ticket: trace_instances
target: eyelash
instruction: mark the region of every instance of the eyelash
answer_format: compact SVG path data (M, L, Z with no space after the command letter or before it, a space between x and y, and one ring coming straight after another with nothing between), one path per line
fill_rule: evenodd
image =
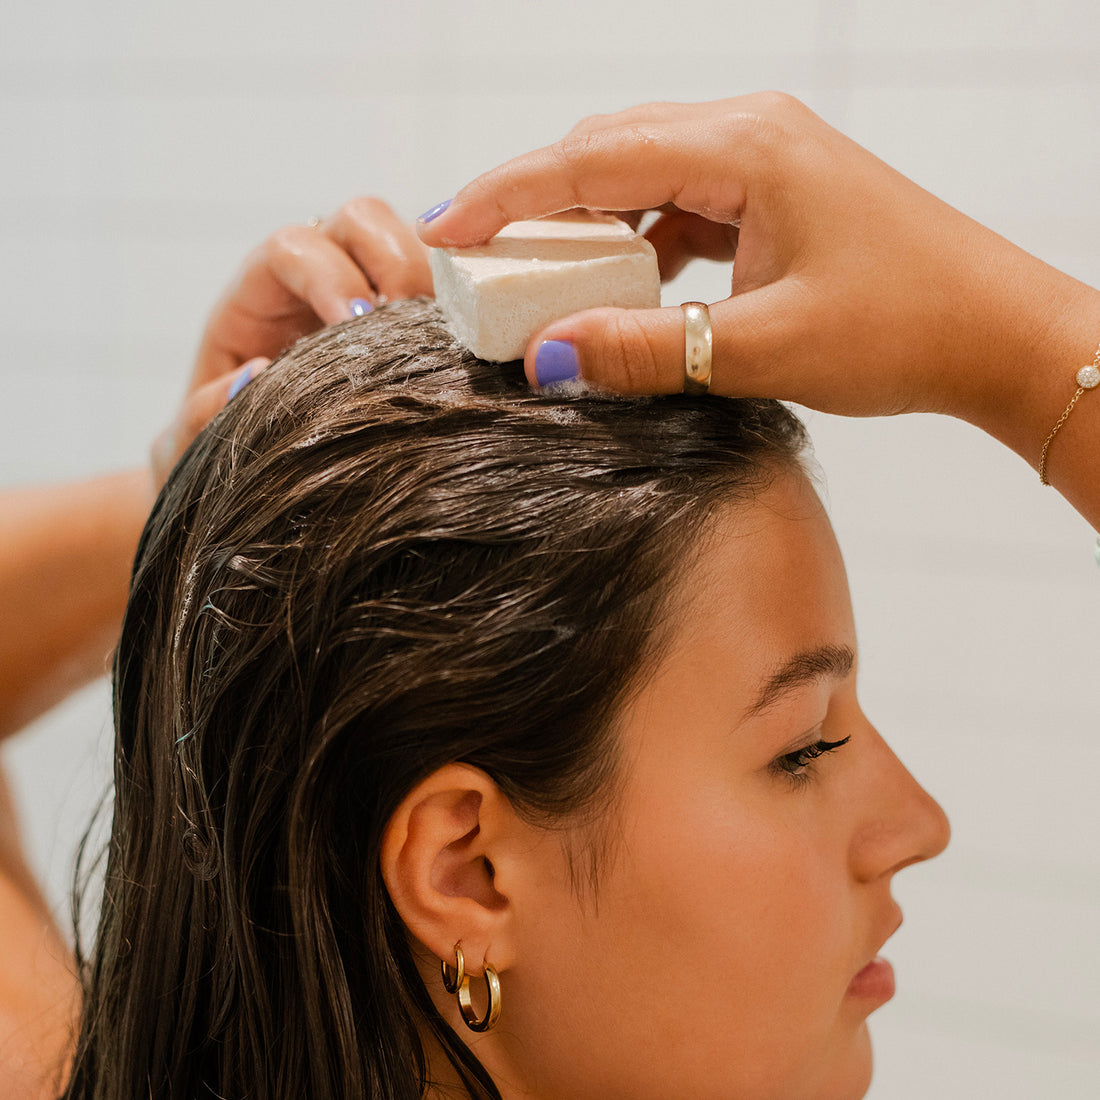
M779 757L773 762L772 767L775 772L782 775L794 786L800 786L811 781L814 773L812 765L819 758L848 744L851 739L850 735L842 740L832 742L821 740Z

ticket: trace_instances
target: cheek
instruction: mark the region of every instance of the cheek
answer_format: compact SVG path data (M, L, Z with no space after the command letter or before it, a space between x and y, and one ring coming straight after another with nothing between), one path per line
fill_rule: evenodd
M652 817L639 828L633 873L641 890L624 912L624 936L635 920L657 940L675 946L676 965L690 964L697 989L705 991L710 1010L735 1018L765 1041L777 1019L811 1021L837 998L836 984L851 958L850 931L852 917L843 862L826 840L799 826L797 810L790 820L753 804L748 797L732 807L727 798L709 799L698 789L680 803L673 817Z
M645 812L628 821L617 850L602 870L597 895L580 906L575 897L561 896L543 911L532 938L565 963L546 967L529 989L546 1020L564 1021L556 1037L566 1061L577 1067L591 1056L586 1074L635 1071L652 1086L675 1067L681 1089L685 1064L699 1077L685 1094L696 1096L725 1095L736 1080L740 1096L800 1095L828 1064L836 1068L838 1038L849 1047L860 1035L838 1013L850 973L852 915L841 862L812 835L751 803L731 804L730 796L694 786L691 790L668 790ZM592 1058L592 1034L603 1036Z

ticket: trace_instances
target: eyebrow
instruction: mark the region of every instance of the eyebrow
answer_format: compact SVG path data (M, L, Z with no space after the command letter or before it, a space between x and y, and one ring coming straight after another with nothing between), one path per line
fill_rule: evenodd
M746 713L746 717L758 715L772 706L785 696L809 684L825 679L844 680L854 667L855 655L852 649L845 645L826 645L793 656L768 677L762 685L756 700Z

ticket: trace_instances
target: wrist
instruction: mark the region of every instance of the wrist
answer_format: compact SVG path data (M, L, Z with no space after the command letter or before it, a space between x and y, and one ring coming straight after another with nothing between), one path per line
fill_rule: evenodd
M951 407L944 410L985 430L1037 469L1045 440L1076 390L1075 376L1081 367L1093 361L1100 338L1100 292L1016 249L1013 264L993 263L985 269L996 274L968 318L976 339L968 360L956 365Z
M1100 292L1041 264L1044 274L1021 284L1026 293L1013 318L1002 318L988 330L991 336L1009 334L1000 344L1001 356L989 369L978 372L982 380L981 399L967 406L963 418L988 432L1026 460L1037 472L1043 463L1044 482L1054 486L1087 521L1100 530L1100 426L1100 389L1084 391L1071 410L1070 403L1079 389L1078 371L1095 360L1100 339Z

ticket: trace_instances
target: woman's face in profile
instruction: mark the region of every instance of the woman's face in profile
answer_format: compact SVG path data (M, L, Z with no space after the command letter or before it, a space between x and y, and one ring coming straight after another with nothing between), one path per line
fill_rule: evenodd
M623 787L609 812L608 845L595 886L573 891L556 835L547 833L530 854L537 869L529 900L515 907L515 965L502 977L506 1000L499 1041L537 1096L841 1098L862 1096L870 1079L871 1057L865 1018L893 994L889 965L873 961L902 918L890 890L895 871L943 850L949 830L941 809L913 780L862 713L856 695L856 642L843 562L822 506L802 474L784 474L757 501L717 520L698 558L684 567L667 645L652 676L620 717Z

